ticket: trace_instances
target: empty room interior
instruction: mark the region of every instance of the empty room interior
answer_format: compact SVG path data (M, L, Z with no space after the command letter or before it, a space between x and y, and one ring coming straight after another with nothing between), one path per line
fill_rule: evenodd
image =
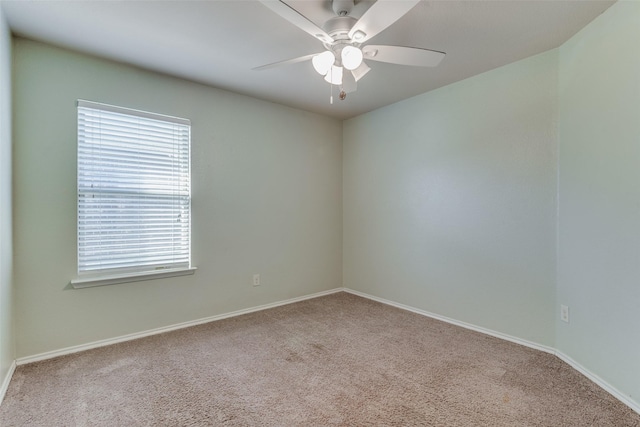
M0 1L0 425L547 425L640 426L640 1L633 1L172 1L159 2ZM169 130L151 142L131 133L121 137L157 154L133 156L134 148L86 148L118 126L129 127L123 116L142 126ZM135 196L120 189L147 173L170 183L170 197L145 194L147 182ZM166 134L175 151L159 160ZM174 233L160 250L160 233ZM95 237L98 228L116 249Z

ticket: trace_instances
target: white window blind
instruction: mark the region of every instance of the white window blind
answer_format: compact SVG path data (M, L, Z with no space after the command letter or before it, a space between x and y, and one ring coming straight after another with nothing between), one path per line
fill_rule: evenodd
M106 275L190 267L190 120L153 114L85 101L78 101L78 274Z

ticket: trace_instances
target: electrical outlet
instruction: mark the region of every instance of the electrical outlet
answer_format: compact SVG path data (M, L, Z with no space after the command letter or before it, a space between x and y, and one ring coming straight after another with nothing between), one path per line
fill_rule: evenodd
M260 286L260 275L258 274L254 274L253 277L253 287Z
M562 321L569 323L569 307L565 305L561 305L560 308L560 317Z

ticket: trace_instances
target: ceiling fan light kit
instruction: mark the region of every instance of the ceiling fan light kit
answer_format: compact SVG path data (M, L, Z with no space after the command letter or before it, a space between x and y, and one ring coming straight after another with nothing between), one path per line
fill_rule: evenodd
M340 50L340 61L338 61L336 55L331 51L326 51L314 56L312 59L313 66L317 73L323 76L328 83L339 86L343 85L343 76L351 74L352 79L354 82L358 80L350 73L359 68L363 63L363 53L358 47L347 45ZM344 73L344 69L348 70L348 73Z
M363 54L361 50L357 47L351 45L347 45L342 49L341 54L342 63L344 68L351 71L359 67L362 62L363 58Z
M320 53L287 60L255 68L257 70L264 70L275 66L292 64L310 59L316 72L324 77L325 81L340 88L340 99L344 100L347 93L354 92L357 88L357 82L371 70L363 59L402 65L429 67L438 65L446 53L427 49L386 45L362 45L397 21L416 5L421 0L378 0L369 7L358 20L350 16L354 5L354 0L332 0L332 8L336 15L324 23L321 28L283 1L261 0L263 4L279 15L320 41L326 50Z
M312 64L315 70L321 75L325 76L329 71L334 64L336 59L334 54L330 51L326 51L322 53L317 55L312 58Z
M333 85L339 86L342 85L343 75L343 68L338 66L333 65L325 77L325 81Z

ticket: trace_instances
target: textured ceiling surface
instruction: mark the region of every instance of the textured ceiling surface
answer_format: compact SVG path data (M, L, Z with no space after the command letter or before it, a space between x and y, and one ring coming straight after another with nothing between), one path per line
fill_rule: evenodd
M310 61L258 71L251 70L262 65L323 51L322 44L257 1L247 0L185 1L17 1L5 0L1 3L14 34L263 99L342 119L349 118L559 46L610 6L614 1L569 0L539 1L518 0L506 1L422 1L393 25L371 39L369 43L417 47L447 52L446 56L437 68L427 68L395 65L369 61L372 70L358 83L358 90L341 102L336 95L333 106L329 103L330 87L313 69ZM288 4L320 26L333 15L330 0L288 0ZM373 2L359 0L352 13L358 18Z

